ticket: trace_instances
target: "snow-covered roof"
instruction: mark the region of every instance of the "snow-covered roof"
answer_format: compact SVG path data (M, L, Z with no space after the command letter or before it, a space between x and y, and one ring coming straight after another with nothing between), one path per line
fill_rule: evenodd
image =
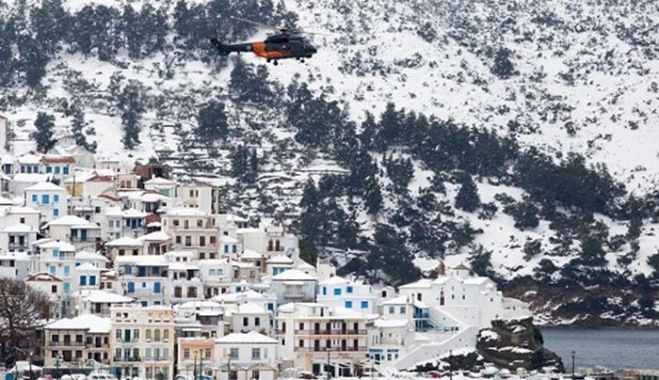
M172 270L178 271L189 270L199 270L199 266L195 264L183 262L173 262L169 263L169 269Z
M28 277L24 280L27 282L62 282L62 280L57 277L46 272L37 272L39 273L35 273L28 275Z
M7 164L14 164L15 160L15 159L13 156L5 154L5 155L0 156L0 163L4 165Z
M164 256L146 255L139 256L118 256L115 260L116 265L124 265L147 266L168 266L169 264Z
M316 278L297 269L289 269L272 277L272 280L279 281L315 281Z
M239 305L236 312L234 313L241 314L263 314L267 313L264 308L256 304L250 302L246 302L246 303Z
M92 172L77 172L72 176L65 179L64 178L64 183L84 183L90 179L96 176L96 174Z
M276 264L293 265L294 261L290 258L284 254L280 254L269 259L267 261L268 264Z
M223 235L218 239L220 243L227 244L237 244L239 241L236 239L232 237L225 235Z
M125 218L145 218L148 214L149 213L142 212L133 208L122 211L124 212L121 215Z
M50 182L40 182L36 184L25 188L25 191L55 191L66 192L66 189L63 188Z
M109 333L111 330L111 318L101 317L91 314L84 314L73 318L65 318L57 321L46 326L45 329L54 330L89 330L90 333Z
M144 180L144 185L158 185L165 186L170 185L174 185L177 183L174 181L170 180L160 177L156 177L149 180L145 181Z
M162 200L167 200L170 198L161 194L155 193L145 193L141 195L140 194L139 200L143 202L150 203L158 202Z
M79 297L86 302L95 303L129 303L135 301L132 298L102 290L81 290L73 293L74 297Z
M143 241L165 241L170 239L171 237L165 232L161 231L157 231L142 236L137 238L138 240Z
M348 280L343 278L339 276L334 276L320 282L319 281L319 285L336 285L348 283Z
M113 247L123 246L134 247L141 247L143 246L143 242L139 239L127 236L126 236L119 238L106 243L106 246Z
M463 284L468 285L481 285L489 281L493 281L486 277L471 277L463 280Z
M97 267L90 263L86 263L88 262L78 265L76 268L77 271L100 271L100 268Z
M247 333L233 333L217 339L215 341L216 343L227 344L276 344L279 342L277 340L261 334L252 330L251 332Z
M168 209L165 215L172 216L207 216L209 215L205 212L201 210L195 208L185 207L181 207L177 208Z
M59 249L59 251L66 252L75 252L75 247L71 244L65 241L61 241L57 240L58 241L50 241L43 244L39 246L39 248L44 249Z
M388 300L385 301L381 304L386 305L398 305L407 304L408 302L407 297L405 296L401 296Z
M41 212L40 211L30 207L17 206L13 206L9 208L9 213L12 214L38 214Z
M47 227L54 226L69 226L73 228L84 229L100 229L99 226L89 221L79 217L73 215L69 215L54 220L46 224Z
M378 319L374 321L374 323L375 327L384 328L398 328L407 326L410 322L406 319Z
M77 260L94 261L98 261L109 262L110 260L106 257L96 252L86 251L80 251L75 254L75 259Z
M31 154L26 154L17 158L17 161L21 164L28 164L37 165L39 164L41 160L41 156L39 156Z
M0 196L0 206L13 206L14 204L14 202L12 200L5 197Z
M420 279L419 281L401 286L400 285L399 289L418 288L430 288L432 285L432 280L430 279Z
M36 232L36 228L35 230L32 226L22 223L18 223L7 227L3 229L4 232L13 233L23 233Z
M303 263L295 268L303 271L315 271L316 269L314 266L306 262L303 262Z
M13 181L21 183L32 183L47 182L51 178L51 174L29 173L19 173L14 175Z
M241 257L244 259L249 259L247 260L254 259L259 259L263 258L263 255L255 251L247 249L246 249L242 252Z

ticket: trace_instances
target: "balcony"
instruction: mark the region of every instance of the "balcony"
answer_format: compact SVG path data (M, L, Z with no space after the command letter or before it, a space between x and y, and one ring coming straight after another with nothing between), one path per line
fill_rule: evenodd
M115 363L120 362L140 362L142 358L138 357L116 357L115 355L114 360Z
M26 243L9 243L8 246L8 250L11 251L28 251L29 249L29 245Z
M86 346L87 349L95 349L93 348L102 349L107 349L110 347L109 344L97 343L87 343Z
M51 341L48 343L50 347L82 347L86 346L84 342L59 341L55 342L56 341Z
M325 329L321 329L317 330L313 329L314 330L295 330L295 335L363 335L367 334L367 329L333 329L329 330Z
M323 347L295 347L294 350L300 352L327 352L328 350L332 352L367 352L367 346L340 346L338 347L329 347L331 348Z

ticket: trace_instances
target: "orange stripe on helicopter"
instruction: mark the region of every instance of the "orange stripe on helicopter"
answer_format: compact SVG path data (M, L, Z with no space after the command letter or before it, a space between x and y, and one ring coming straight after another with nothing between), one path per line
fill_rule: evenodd
M282 52L275 50L271 51L267 51L265 42L256 42L252 44L252 50L255 55L265 58L270 59L283 58L287 57Z

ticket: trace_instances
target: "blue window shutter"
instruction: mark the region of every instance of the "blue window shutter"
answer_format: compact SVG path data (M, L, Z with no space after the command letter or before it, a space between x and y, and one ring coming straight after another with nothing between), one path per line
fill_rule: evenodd
M65 282L63 287L64 293L69 293L70 291L70 284L69 282Z
M55 166L55 174L60 174L60 168L59 166Z
M349 292L349 294L353 293L353 288L352 286L348 286L346 290L348 294Z
M327 288L324 286L322 289L322 291L323 295L327 295Z
M59 209L53 209L53 216L54 218L58 218L59 216Z
M53 202L55 203L59 202L59 196L60 195L56 194L54 195L53 196Z
M38 196L37 194L33 194L31 198L32 198L32 202L37 203L38 201Z
M154 293L161 293L161 283L159 282L154 282Z
M46 166L46 173L52 173L52 167L50 166Z
M79 281L79 285L82 286L86 286L87 284L87 276L80 276Z
M130 293L134 293L135 291L135 286L134 282L128 282L127 285L127 292Z
M272 303L268 303L267 306L267 310L272 311L274 310L274 304Z
M64 167L63 168L63 174L68 175L69 173L69 168L70 167L66 166Z
M339 296L341 295L341 289L339 288L335 288L334 291L334 295Z
M345 308L349 309L352 308L352 301L345 301Z
M90 275L89 280L89 285L91 286L95 286L96 284L96 276L94 275Z
M228 253L229 252L229 248L228 245L224 245L224 253Z
M45 204L49 204L50 202L50 196L47 194L43 194L42 197L42 203Z
M369 305L368 306L368 301L361 301L361 308L364 309L368 309Z

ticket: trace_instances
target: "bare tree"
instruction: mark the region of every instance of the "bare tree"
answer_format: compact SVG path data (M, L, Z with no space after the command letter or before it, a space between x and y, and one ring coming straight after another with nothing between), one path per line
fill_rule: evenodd
M53 305L47 294L33 288L21 281L8 278L0 278L0 355L5 363L10 364L16 360L16 348L35 353L42 342L38 342L37 329L43 326L44 322L52 316Z

